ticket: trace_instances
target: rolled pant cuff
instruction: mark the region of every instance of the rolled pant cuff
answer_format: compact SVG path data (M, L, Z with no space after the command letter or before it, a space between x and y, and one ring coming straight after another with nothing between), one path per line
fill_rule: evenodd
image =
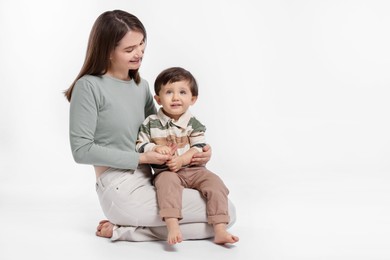
M211 224L215 224L224 223L228 224L230 221L230 217L227 215L216 215L212 216L208 216L208 223Z
M162 219L167 218L176 218L180 220L182 219L181 209L171 208L164 208L166 209L161 209L159 212L160 216Z

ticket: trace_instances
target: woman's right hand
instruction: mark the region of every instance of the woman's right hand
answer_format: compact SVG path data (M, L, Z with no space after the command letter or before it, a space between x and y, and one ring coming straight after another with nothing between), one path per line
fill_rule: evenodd
M165 163L173 157L170 155L166 155L158 153L153 151L148 151L150 152L140 153L139 162L139 164L154 164L161 165Z

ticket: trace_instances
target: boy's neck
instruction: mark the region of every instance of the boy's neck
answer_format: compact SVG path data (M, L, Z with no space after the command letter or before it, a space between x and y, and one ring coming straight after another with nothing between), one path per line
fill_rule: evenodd
M165 115L172 119L172 120L177 121L186 113L183 113L179 115L174 115L174 116L167 114L163 108L162 107L162 111L164 114Z

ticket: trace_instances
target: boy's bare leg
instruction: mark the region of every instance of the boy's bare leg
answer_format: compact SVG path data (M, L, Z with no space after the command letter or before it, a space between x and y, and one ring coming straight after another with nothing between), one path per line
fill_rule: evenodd
M167 240L168 244L173 245L177 243L179 243L183 240L181 232L177 218L165 218L165 220L167 227L168 231L168 235Z
M228 232L227 232L225 223L217 223L219 224L214 224L214 230L215 234L214 241L217 245L218 244L235 243L239 241L239 237L233 235Z
M111 238L113 234L113 230L114 226L112 223L107 220L103 220L101 221L100 221L98 226L97 227L96 235L101 237L110 238Z

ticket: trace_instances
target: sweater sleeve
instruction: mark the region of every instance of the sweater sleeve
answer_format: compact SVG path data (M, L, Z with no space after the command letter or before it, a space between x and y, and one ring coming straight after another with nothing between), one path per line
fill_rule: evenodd
M139 154L134 151L123 151L118 149L101 146L96 144L94 139L95 131L98 119L99 107L99 94L97 91L93 91L92 85L86 80L79 80L74 87L70 104L70 110L69 131L71 148L74 160L78 163L83 164L87 164L99 166L105 166L123 169L136 169L139 161Z

